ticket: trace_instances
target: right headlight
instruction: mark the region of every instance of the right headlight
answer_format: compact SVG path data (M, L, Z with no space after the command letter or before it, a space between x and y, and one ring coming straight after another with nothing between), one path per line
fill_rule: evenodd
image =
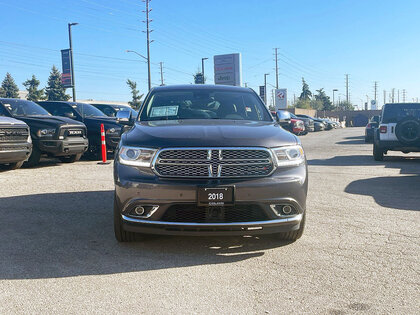
M277 167L296 166L302 164L305 160L305 156L303 148L299 145L294 145L296 146L289 146L274 148L271 149L275 158L276 165Z
M122 146L119 151L119 161L121 164L133 166L144 167L150 167L155 154L157 151L156 149L144 148L126 146Z

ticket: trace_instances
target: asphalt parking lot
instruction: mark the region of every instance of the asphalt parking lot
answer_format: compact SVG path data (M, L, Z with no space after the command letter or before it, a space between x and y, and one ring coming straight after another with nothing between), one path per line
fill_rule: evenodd
M420 155L394 153L383 162L375 162L371 155L372 145L363 143L363 128L350 128L310 134L301 138L309 161L310 179L307 224L303 237L295 243L280 243L268 238L246 237L213 238L173 237L154 237L143 243L120 244L114 239L112 213L113 192L112 165L98 165L94 162L81 161L73 164L60 164L54 160L45 160L36 168L0 173L0 313L199 313L262 314L315 313L319 314L388 313L413 314L419 312L420 256Z

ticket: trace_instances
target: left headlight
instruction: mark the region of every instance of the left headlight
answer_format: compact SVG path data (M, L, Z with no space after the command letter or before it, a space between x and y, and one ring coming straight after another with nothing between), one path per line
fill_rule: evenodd
M289 146L274 148L271 149L275 157L277 167L294 166L300 165L300 164L304 163L305 159L305 156L303 148L299 145L294 145L296 146Z
M39 130L38 130L37 134L39 137L46 136L51 136L55 134L56 130L54 129L41 129Z
M122 146L119 151L119 161L121 164L133 166L144 167L151 167L151 164L157 150L156 149Z

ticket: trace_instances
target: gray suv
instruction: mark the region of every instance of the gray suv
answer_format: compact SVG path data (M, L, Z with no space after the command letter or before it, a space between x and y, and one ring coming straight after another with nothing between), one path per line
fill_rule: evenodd
M308 176L305 154L297 137L282 129L253 90L247 88L207 85L160 86L152 89L146 97L138 117L134 120L129 112L120 111L117 115L118 122L126 125L114 161L115 198L114 203L114 226L116 239L121 242L137 240L142 234L195 235L239 235L274 234L280 239L294 241L301 237L304 229Z

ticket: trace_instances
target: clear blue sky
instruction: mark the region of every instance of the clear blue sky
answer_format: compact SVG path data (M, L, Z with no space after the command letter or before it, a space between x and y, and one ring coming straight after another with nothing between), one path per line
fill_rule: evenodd
M206 74L209 83L213 83L212 55L237 52L242 53L243 69L243 81L256 90L263 84L263 73L270 73L269 84L275 85L273 47L279 47L280 86L289 88L289 98L300 93L301 77L305 77L312 91L323 87L330 96L334 87L340 90L335 97L345 98L345 73L349 73L351 101L359 106L367 97L373 98L373 82L378 81L379 104L383 104L383 91L407 89L407 101L420 96L419 76L420 62L419 18L420 0L389 1L385 0L282 1L278 0L190 0L151 0L152 36L154 41L151 46L152 85L160 84L159 62L164 62L165 84L180 84L193 82L192 74L200 67L202 56L211 58L206 62ZM147 66L140 58L124 51L131 48L145 55L144 12L144 3L139 0L36 0L0 0L1 15L0 30L0 78L10 71L22 90L22 82L35 73L44 87L51 67L54 63L61 70L60 49L68 48L67 22L78 22L73 31L75 70L78 98L87 99L129 101L130 95L125 82L127 78L137 81L142 93L147 91Z

